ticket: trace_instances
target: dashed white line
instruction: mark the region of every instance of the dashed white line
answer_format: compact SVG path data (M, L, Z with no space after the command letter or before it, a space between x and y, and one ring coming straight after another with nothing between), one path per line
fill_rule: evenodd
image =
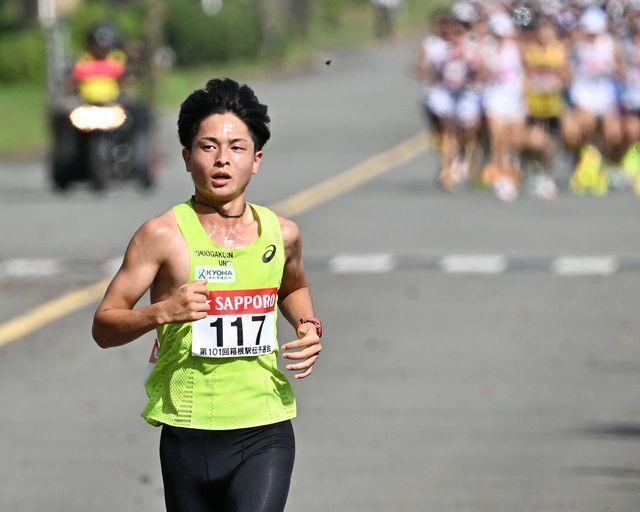
M32 259L26 258L16 258L3 261L0 265L0 274L8 277L25 278L30 278L47 277L61 273L60 260L52 258Z
M563 256L555 259L552 263L552 271L558 275L571 276L598 275L611 275L618 271L619 265L617 258L610 256L592 256L588 257L570 256Z
M456 275L497 275L505 273L548 273L558 276L609 276L621 273L640 273L640 254L619 256L607 255L598 256L590 255L557 256L490 254L422 254L397 252L399 253L364 253L326 254L306 255L305 265L309 270L320 271L327 271L338 274L355 274L384 273L401 270L421 270ZM16 258L0 260L0 280L24 279L29 280L49 278L60 276L73 276L78 278L97 277L112 277L120 267L123 257L119 256L100 261L54 258Z
M458 255L449 255L445 256L440 260L439 265L443 272L453 274L499 274L504 272L507 268L507 258L503 255L468 255L460 254Z
M335 256L329 260L328 266L330 271L334 273L384 273L392 271L395 267L395 257L391 254L372 254L352 255L347 254Z

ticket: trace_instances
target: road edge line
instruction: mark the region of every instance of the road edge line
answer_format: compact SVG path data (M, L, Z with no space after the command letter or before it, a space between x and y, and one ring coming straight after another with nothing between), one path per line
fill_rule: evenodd
M377 154L339 174L331 177L268 207L277 213L285 217L298 215L350 191L379 176L410 161L429 148L430 146L426 132L420 132L382 153Z
M22 338L41 328L45 325L96 301L103 295L111 279L107 278L85 287L73 290L57 298L47 302L31 310L0 325L0 347L18 339Z

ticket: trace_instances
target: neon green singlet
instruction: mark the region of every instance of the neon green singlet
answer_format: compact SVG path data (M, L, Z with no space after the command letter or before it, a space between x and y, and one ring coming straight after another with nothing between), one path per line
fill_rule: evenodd
M203 228L189 200L172 208L190 255L189 281L207 278L211 311L204 320L179 324L168 324L158 327L159 357L146 383L149 400L141 415L152 425L167 424L175 426L212 430L225 430L265 425L296 417L296 404L292 389L286 377L277 367L278 342L276 337L277 291L281 282L285 258L281 229L276 215L265 207L249 205L258 217L261 232L257 241L243 248L229 249L216 245Z

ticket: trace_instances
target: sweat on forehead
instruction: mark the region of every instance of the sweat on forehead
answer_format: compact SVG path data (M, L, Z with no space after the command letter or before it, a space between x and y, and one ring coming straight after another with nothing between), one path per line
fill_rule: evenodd
M236 116L230 113L223 114L214 114L202 120L194 137L194 143L202 139L206 139L222 141L227 141L231 140L252 142L253 138L246 124Z

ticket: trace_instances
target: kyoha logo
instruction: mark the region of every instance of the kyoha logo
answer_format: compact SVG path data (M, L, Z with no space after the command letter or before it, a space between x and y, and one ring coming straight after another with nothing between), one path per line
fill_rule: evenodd
M222 267L198 266L195 271L196 279L205 279L211 282L235 282L236 278L234 267Z
M268 263L272 260L276 253L276 249L275 245L269 245L266 250L263 254L262 256L262 260L264 263Z

